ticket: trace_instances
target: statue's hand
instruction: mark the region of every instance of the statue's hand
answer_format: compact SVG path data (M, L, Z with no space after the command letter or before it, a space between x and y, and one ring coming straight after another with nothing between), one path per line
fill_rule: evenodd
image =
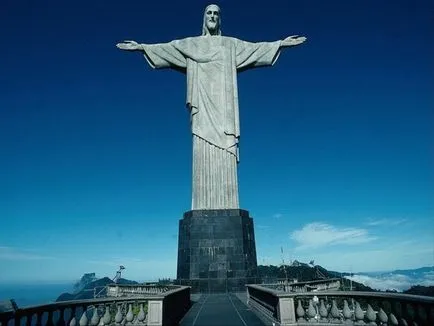
M120 49L130 51L139 51L143 50L142 46L138 43L134 41L130 40L127 40L122 43L118 43L116 46Z
M297 35L293 35L286 38L282 41L281 42L281 46L285 47L298 45L301 44L306 41L306 37L301 37Z

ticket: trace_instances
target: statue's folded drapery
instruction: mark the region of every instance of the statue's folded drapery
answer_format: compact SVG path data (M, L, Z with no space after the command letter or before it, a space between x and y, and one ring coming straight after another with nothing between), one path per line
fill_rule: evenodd
M237 175L238 149L238 142L240 137L237 79L237 72L255 67L271 65L276 61L280 51L280 41L254 43L242 41L235 38L220 36L197 36L160 44L142 45L147 60L153 68L171 68L186 72L187 76L187 99L186 103L191 115L191 125L193 137L193 184L192 209L210 209L239 208Z

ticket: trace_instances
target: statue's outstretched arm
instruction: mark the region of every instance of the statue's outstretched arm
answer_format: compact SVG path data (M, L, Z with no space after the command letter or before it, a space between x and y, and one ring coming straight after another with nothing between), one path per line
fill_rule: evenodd
M187 65L187 61L186 58L182 52L178 50L174 44L178 41L167 42L169 43L147 44L141 44L131 40L127 40L116 45L119 49L127 51L132 51L141 52L145 57L150 66L157 69L166 68L172 68L180 71L184 73Z
M293 36L290 36L281 41L281 47L288 47L297 45L301 44L305 42L307 38L302 36L295 35L291 35Z
M120 43L116 44L117 48L128 51L144 51L142 44L140 44L132 40L126 40L122 43Z

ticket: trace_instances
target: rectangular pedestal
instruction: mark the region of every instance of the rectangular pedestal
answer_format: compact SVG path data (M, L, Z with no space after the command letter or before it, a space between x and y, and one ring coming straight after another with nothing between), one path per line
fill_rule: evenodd
M244 291L246 283L257 283L257 264L253 220L247 211L238 209L226 209L224 210L196 210L186 212L179 224L179 235L177 279L179 284L192 286L192 292L213 292Z

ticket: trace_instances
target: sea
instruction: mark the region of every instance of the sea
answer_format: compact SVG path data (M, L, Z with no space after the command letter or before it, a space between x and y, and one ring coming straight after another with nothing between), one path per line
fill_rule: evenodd
M46 304L54 302L63 293L67 292L71 293L73 288L73 282L68 283L58 283L54 284L46 283L30 283L0 284L0 301L14 299L19 308L29 306Z

